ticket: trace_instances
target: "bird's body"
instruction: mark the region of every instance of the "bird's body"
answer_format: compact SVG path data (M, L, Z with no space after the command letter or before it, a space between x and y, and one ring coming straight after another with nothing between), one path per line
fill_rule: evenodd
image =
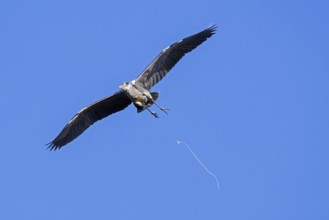
M144 107L149 107L154 103L151 103L152 97L149 91L147 90L133 80L133 81L124 84L120 86L119 87L124 90L124 91L128 97L133 103L138 110L141 110L146 108Z
M150 89L164 77L185 54L191 51L201 44L214 34L216 30L216 26L212 26L196 34L181 40L171 45L163 50L146 68L137 78L120 86L121 90L84 108L74 116L53 141L49 143L50 150L55 150L62 147L76 138L95 122L124 109L132 103L137 108L137 112L141 112L146 109L154 116L158 118L158 114L148 109L154 104L166 113L168 109L160 106L156 103L159 93L155 92L150 92Z
M141 112L146 109L150 111L155 117L158 117L157 113L153 112L149 110L149 107L155 103L159 95L159 93L155 92L151 92L144 88L142 84L133 80L132 81L128 83L124 83L123 85L119 86L126 94L128 97L132 102L137 109L137 113ZM160 109L166 112L164 108Z

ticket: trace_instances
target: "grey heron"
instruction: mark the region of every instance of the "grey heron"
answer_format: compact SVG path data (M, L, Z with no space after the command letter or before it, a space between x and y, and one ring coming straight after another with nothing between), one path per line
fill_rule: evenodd
M150 92L150 89L164 77L186 53L190 52L216 33L216 25L213 25L200 32L185 38L174 43L163 50L145 69L136 79L119 86L120 90L115 93L100 100L80 110L65 126L55 139L48 144L48 148L51 150L59 149L73 140L83 133L87 128L97 121L102 119L112 114L127 108L132 102L137 109L137 112L141 112L146 109L154 116L158 117L157 113L148 108L154 104L162 111L166 113L168 109L164 108L157 104L157 98L159 97L159 93L155 92Z

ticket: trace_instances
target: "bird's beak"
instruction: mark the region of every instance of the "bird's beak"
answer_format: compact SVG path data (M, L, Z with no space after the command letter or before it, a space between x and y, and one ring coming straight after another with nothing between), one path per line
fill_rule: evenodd
M124 89L126 86L126 84L123 84L119 86L119 88Z

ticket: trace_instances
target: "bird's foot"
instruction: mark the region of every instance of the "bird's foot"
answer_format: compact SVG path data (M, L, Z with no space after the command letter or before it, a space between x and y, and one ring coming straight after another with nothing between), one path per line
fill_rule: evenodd
M159 118L158 114L157 113L152 111L148 108L146 108L154 117Z
M153 116L157 118L159 118L158 114L156 112L150 111Z
M168 108L166 108L160 107L160 110L166 113L167 114L169 113L167 111L171 110Z

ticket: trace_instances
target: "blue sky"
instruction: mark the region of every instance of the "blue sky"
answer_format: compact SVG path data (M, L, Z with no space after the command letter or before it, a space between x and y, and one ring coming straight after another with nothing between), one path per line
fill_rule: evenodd
M0 207L0 219L45 219L49 220L62 219L257 219L329 219L328 203L329 103L329 54L328 1L172 1L70 1L0 1L0 96L1 100ZM116 91L121 83L134 79L161 50L173 42L202 30L213 23L218 25L217 34L182 59L174 68L153 90L161 92L158 103L170 108L169 116L159 111L160 119L156 119L147 112L138 114L133 106L95 124L77 139L59 151L48 152L44 145L53 139L74 114L87 105ZM177 145L177 139L186 142L213 173L217 175L221 188L218 192L214 179L204 171L184 145Z

